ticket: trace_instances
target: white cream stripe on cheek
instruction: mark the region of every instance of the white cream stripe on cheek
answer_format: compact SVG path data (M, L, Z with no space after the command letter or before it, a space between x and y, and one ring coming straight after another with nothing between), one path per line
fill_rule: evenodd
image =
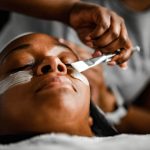
M2 94L10 88L20 84L23 84L31 81L31 79L33 76L32 77L32 72L30 71L21 71L11 74L7 77L0 81L0 94Z
M81 73L74 69L71 73L70 75L74 78L78 79L88 86L89 86L89 83L87 78Z

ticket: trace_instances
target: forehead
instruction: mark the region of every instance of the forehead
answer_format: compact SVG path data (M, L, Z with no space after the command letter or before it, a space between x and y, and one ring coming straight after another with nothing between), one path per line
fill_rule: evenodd
M53 54L57 55L62 52L65 51L67 52L68 51L72 53L77 57L76 53L66 45L59 42L56 38L49 36L45 34L30 34L32 35L27 35L17 39L11 42L3 51L0 55L0 63L2 63L8 55L9 55L15 52L19 52L20 53L21 51L26 52L31 51L35 53L35 54L41 52L48 52L49 54Z

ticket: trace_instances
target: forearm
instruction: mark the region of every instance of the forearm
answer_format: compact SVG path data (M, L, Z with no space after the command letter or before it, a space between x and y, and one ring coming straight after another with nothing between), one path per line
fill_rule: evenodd
M143 109L139 107L133 106L131 106L130 105L129 110L126 117L125 116L121 123L121 124L116 127L122 132L134 133L143 134L150 133L150 112Z
M69 15L72 8L76 2L81 1L79 0L43 0L23 0L25 1L19 0L0 0L0 9L10 11L12 11L24 14L35 17L42 18L40 19L54 20L63 21L61 22L68 23L69 21Z

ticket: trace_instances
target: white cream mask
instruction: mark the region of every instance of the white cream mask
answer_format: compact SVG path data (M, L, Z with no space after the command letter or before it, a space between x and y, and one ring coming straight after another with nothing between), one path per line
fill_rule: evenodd
M33 76L31 71L21 71L11 74L7 77L0 81L0 94L2 94L10 88L20 84L23 84L29 82Z
M33 78L32 71L21 71L11 74L7 77L0 81L0 94L2 94L10 88L14 87L14 86L26 83L31 81L32 76ZM68 70L71 70L70 75L74 78L78 79L88 86L89 86L89 83L86 77L77 71L71 68Z
M69 74L74 78L78 79L88 86L89 86L89 83L86 77L81 73L74 69L70 66L69 65L68 70L70 70L70 73ZM69 69L69 67L70 67L70 68Z

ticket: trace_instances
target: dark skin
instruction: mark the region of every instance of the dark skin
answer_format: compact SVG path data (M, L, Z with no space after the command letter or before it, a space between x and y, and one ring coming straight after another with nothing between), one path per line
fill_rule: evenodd
M118 64L122 67L127 67L127 61L131 55L131 49L132 45L125 26L124 20L114 12L103 7L95 4L85 2L81 2L78 0L57 0L54 4L54 0L28 0L24 1L16 0L11 1L9 0L0 0L0 7L2 10L13 11L31 16L36 17L43 19L60 21L69 25L74 28L81 40L82 41L89 46L96 50L95 54L98 51L105 54L114 52L118 49L122 49L120 55L116 56L112 60L109 64L113 65ZM97 54L100 55L100 53Z
M69 72L72 71L64 64L73 62L78 60L78 57L73 52L70 48L62 46L59 41L47 35L43 34L31 34L20 38L14 41L6 47L4 51L0 55L1 64L0 75L0 81L6 77L10 74L15 72L28 70L32 70L33 74L32 78L29 82L22 84L17 85L7 90L2 94L0 96L1 109L0 110L0 131L1 135L12 134L36 134L56 132L57 133L65 133L78 135L85 136L94 136L91 129L92 123L92 119L89 115L90 91L89 86L84 83L80 80L72 77ZM51 69L45 72L43 69L46 66L50 66Z

